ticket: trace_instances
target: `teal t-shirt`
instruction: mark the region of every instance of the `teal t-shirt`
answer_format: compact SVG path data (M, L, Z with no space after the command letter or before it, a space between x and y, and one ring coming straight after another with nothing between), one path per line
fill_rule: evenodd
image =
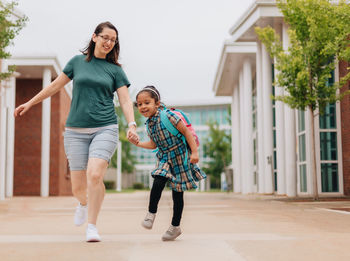
M115 113L114 105L113 101L114 93L119 87L125 86L129 87L130 84L123 70L120 66L108 62L104 59L93 57L90 62L86 61L86 55L77 55L68 62L63 71L69 78L73 80L73 92L70 110L66 124L67 127L89 128L106 126L113 124L117 124L117 117Z

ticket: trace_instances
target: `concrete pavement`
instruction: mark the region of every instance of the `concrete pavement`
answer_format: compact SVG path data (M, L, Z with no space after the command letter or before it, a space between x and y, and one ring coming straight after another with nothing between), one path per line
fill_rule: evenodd
M350 208L350 201L306 203L275 201L274 197L253 195L246 196L222 193L199 193L193 192L185 193L185 205L182 224L183 233L175 242L161 242L161 236L170 224L172 208L171 193L165 190L162 197L153 229L149 231L142 228L140 224L146 212L149 193L145 192L107 194L102 209L98 222L98 227L103 243L85 243L85 226L75 227L73 223L73 215L76 202L73 197L52 197L48 198L30 197L16 197L0 202L0 261L21 260L85 260L121 261L166 260L204 260L253 260L261 261L268 260L350 260L349 244L350 240L350 212L344 211Z

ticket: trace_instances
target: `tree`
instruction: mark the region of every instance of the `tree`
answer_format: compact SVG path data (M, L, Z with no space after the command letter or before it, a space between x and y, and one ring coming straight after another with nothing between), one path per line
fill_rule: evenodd
M24 27L26 22L29 19L25 16L14 19L13 17L14 11L14 7L18 4L15 2L5 3L2 1L0 1L0 59L8 59L11 55L6 49L9 45L13 44L13 40L20 30ZM0 72L0 80L4 80L11 76L15 71L15 66L9 66L8 71L6 72Z
M208 164L208 166L203 168L205 172L212 175L213 179L217 182L220 178L221 173L224 171L227 166L229 166L232 160L231 151L231 133L227 133L226 131L221 129L217 123L210 122L208 125L209 127L209 132L208 136L205 140L204 147L203 145L204 154L208 156L212 160Z
M349 46L350 42L349 34L350 30L350 7L345 1L341 1L337 4L331 3L335 1L321 0L277 0L277 5L283 14L285 22L290 26L288 32L290 41L288 50L283 50L280 38L271 27L259 28L255 29L258 36L261 41L266 47L270 55L275 58L275 67L279 73L275 84L283 88L287 94L283 96L273 98L286 103L292 108L309 111L311 122L312 152L311 156L313 177L313 188L314 198L318 200L315 145L314 120L317 111L322 114L328 104L332 104L342 99L349 91L341 93L339 89L344 86L350 78L350 72L332 85L327 84L338 60L350 61L350 50Z
M125 173L131 173L134 171L135 167L134 167L137 162L136 156L132 153L132 146L135 146L129 142L126 136L127 131L128 127L126 120L122 112L121 106L117 106L115 110L118 117L119 135L119 140L121 141L122 145L122 172ZM116 168L117 166L117 150L112 157L109 165L112 167ZM140 124L142 115L137 111L139 110L135 110L135 120L138 126Z

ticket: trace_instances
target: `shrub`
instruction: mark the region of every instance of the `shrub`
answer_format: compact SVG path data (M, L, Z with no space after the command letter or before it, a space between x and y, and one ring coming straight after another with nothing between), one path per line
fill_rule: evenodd
M133 186L134 189L144 189L144 184L142 183L134 183Z
M115 181L104 181L105 188L108 189L115 189Z

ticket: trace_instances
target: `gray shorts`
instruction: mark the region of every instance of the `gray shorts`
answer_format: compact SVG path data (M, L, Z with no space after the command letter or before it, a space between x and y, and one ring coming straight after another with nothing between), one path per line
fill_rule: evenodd
M69 130L65 130L64 135L64 147L67 158L69 163L69 167L71 171L86 170L89 157L90 158L98 158L103 159L109 162L115 151L116 150L119 136L118 133L118 128L114 127L112 128L105 128L91 134L84 133L80 133L75 131Z

